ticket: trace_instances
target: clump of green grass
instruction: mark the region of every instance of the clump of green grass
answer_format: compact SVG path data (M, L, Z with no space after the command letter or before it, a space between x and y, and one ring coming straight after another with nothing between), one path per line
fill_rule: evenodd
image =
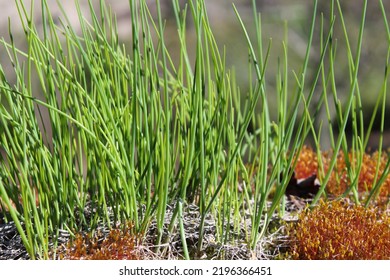
M110 228L117 223L131 221L134 232L144 233L153 219L157 222L157 246L163 242L167 206L174 208L167 232L172 233L179 228L185 259L189 257L182 214L186 204L197 203L201 217L198 236L203 236L206 215L215 215L218 242L229 243L235 236L227 225L240 224L244 215L250 215L251 223L247 228L247 245L253 251L266 230L271 218L275 212L283 214L284 193L296 164L296 158L309 135L314 139L316 153L321 151L320 135L329 132L334 155L349 150L345 129L348 119L352 118L354 127L351 147L357 160L347 162L350 187L357 201L357 180L371 127L363 128L358 76L367 2L363 5L359 37L353 52L338 1L331 1L330 25L325 28L323 18L316 19L317 2L315 1L305 56L300 70L291 74L288 62L288 41L284 41L278 73L269 73L268 66L273 40L263 40L261 18L253 1L254 35L243 22L237 9L233 6L243 37L247 42L249 82L249 92L240 92L233 69L229 69L211 29L204 0L189 1L183 9L177 0L173 2L179 43L179 60L174 62L164 39L164 22L158 0L156 21L144 1L129 1L132 36L129 46L119 42L115 16L102 0L98 12L89 0L91 20L87 21L76 2L81 32L77 34L63 12L59 25L55 23L45 0L41 4L43 29L40 33L34 24L34 14L20 0L16 2L27 43L27 51L23 52L14 42L11 22L9 40L1 39L2 46L14 67L16 82L11 84L0 67L0 147L4 152L0 162L0 206L7 221L14 220L30 257L49 258L49 244L64 227L72 234L88 229L94 231L101 222ZM337 23L344 27L350 71L350 87L345 104L341 103L337 92L335 72L337 55L332 27ZM317 69L311 82L307 80L313 36L320 36L321 42ZM195 60L191 60L186 45L186 21L191 16L196 32ZM386 71L374 115L381 109L383 134L387 81ZM336 162L335 155L320 178L322 186L313 203L321 197ZM321 108L326 111L329 130L324 132L314 126ZM275 74L278 85L276 93L267 91L266 78ZM277 96L277 119L271 119L269 110L270 96ZM331 109L336 111L336 121L340 132L336 137L331 122ZM383 5L383 16L387 30L386 39L390 41L390 34ZM276 188L269 206L270 190ZM203 251L201 238L196 251ZM319 23L321 34L313 33ZM314 94L319 95L318 102L314 104ZM328 94L333 98L333 104L328 102ZM294 83L287 84L292 75ZM319 169L324 164L318 159ZM85 211L87 206L94 211Z

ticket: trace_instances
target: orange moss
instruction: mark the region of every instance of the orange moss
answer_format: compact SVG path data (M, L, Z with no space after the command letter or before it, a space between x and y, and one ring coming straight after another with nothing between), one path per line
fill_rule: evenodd
M65 260L133 260L140 259L140 256L135 252L135 248L137 241L137 237L132 232L132 225L128 224L123 230L117 229L112 229L106 238L102 238L101 233L92 238L90 236L86 235L77 234L75 240L68 243L65 249L59 250L59 258Z
M350 181L348 177L348 166L346 162L346 157L353 168L358 168L357 155L356 153L349 152L347 156L345 156L343 152L340 151L337 156L336 163L326 187L327 193L337 196L340 195L346 191L350 185ZM370 191L374 186L375 175L377 167L379 165L376 183L383 173L388 159L387 153L382 153L380 156L378 152L372 154L364 153L362 160L362 165L358 179L358 191L362 193ZM313 173L320 174L320 171L318 167L318 158L316 153L311 148L304 146L301 152L298 156L295 171L297 178L305 178L313 174ZM390 193L390 174L388 174L380 188L379 195L381 199L388 197ZM332 154L331 152L322 152L321 159L326 173L327 172Z
M352 206L344 201L335 201L326 203L322 202L315 208L311 211L307 210L300 213L298 222L294 227L290 228L290 234L293 240L291 248L290 255L295 259L386 259L390 259L390 216L385 213L380 213L379 209L375 208L371 208L367 209L361 206Z
M294 171L295 171L295 176L298 178L306 178L310 176L314 173L318 174L318 161L317 154L310 148L306 146L303 146L297 160L297 164Z

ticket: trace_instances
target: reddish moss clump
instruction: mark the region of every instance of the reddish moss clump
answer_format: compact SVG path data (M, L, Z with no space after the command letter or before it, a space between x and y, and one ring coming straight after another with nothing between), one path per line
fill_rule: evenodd
M140 256L135 252L135 248L137 241L137 237L132 232L132 226L128 225L123 229L112 229L109 233L107 237L103 238L101 234L98 234L92 238L87 235L77 234L75 239L67 244L65 248L60 249L58 253L60 259L67 260L133 260L140 259Z
M322 202L314 209L301 212L297 224L290 228L290 235L293 240L290 253L293 259L320 259L324 260L339 259L351 259L355 260L372 259L390 259L390 216L376 208L365 208L361 206L351 205L344 201L334 201L326 203Z
M387 154L383 153L379 158L379 152L376 152L372 154L363 153L362 166L359 173L358 182L358 191L362 193L365 192L370 191L374 186L375 173L377 172L377 166L379 166L378 170L377 181L379 180L384 171L388 158ZM344 156L340 153L338 157L337 163L337 167L336 172L333 172L331 179L328 184L327 187L330 193L338 195L345 191L349 184L347 177L347 168ZM380 189L379 196L384 197L388 197L390 190L390 175L387 175ZM356 166L357 165L356 161L353 157L351 151L348 155L348 158L352 165Z
M362 163L358 179L358 190L360 193L369 192L374 187L375 175L377 167L379 165L376 182L377 182L385 170L386 164L388 160L388 156L385 152L380 155L377 151L371 154L366 153L362 155ZM348 177L348 168L346 162L346 157L353 169L358 167L356 153L350 152L345 156L341 150L337 155L336 163L326 186L327 193L336 196L343 194L347 190L350 185L350 181ZM314 172L319 177L324 176L319 169L318 164L318 158L316 153L310 147L304 146L301 152L298 156L295 172L297 178L305 178L311 176ZM388 174L381 185L379 193L379 199L389 197L390 191L390 174ZM325 172L329 169L332 152L321 152L321 159Z
M317 155L310 147L304 146L303 146L301 151L297 159L297 164L294 171L295 171L295 176L298 178L306 178L310 176L315 173L316 174L318 174L318 162Z

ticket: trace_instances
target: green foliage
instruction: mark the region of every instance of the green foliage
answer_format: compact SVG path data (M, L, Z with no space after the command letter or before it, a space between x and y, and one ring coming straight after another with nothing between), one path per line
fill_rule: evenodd
M215 215L218 242L229 243L234 236L227 229L230 224L241 223L243 215L249 215L252 223L247 232L249 248L254 249L264 234L275 211L283 212L284 193L297 161L294 155L299 154L308 136L314 139L316 152L321 150L320 136L323 132L315 126L321 109L325 109L334 154L321 178L322 187L315 200L320 198L332 173L339 150L349 151L344 129L349 118L360 124L362 118L358 76L367 2L363 5L359 37L353 52L338 1L331 1L330 23L326 28L320 23L321 34L315 34L317 5L315 1L306 51L300 70L291 73L288 62L288 41L284 41L277 74L268 72L272 40L263 41L261 16L256 13L256 1L252 1L255 34L251 33L233 5L248 50L249 90L243 93L237 85L235 70L227 68L225 56L215 39L208 18L204 0L191 1L182 9L177 0L173 4L180 47L177 61L173 59L165 42L164 23L157 0L157 15L152 15L145 1L129 1L132 34L130 47L119 42L115 17L101 0L98 12L89 0L91 20L87 20L76 1L81 32L77 33L64 11L56 24L45 0L41 1L41 18L43 30L38 30L34 23L34 13L21 0L16 2L27 43L25 52L15 45L10 25L10 41L1 38L2 50L7 53L14 67L15 83L11 83L0 67L0 147L4 153L0 162L0 207L7 221L13 220L31 257L48 258L50 239L56 240L59 229L65 228L72 234L85 230L94 231L101 222L110 227L118 222L132 221L135 232L143 233L154 218L157 224L157 244L162 244L167 206L173 206L174 212L167 230L172 233L179 224L184 250L187 253L182 218L184 205L197 203L202 218L198 236L203 236L205 216ZM333 28L336 23L343 27L348 50L350 85L345 105L339 100L335 81L336 51ZM352 191L356 194L363 153L370 133L355 124L352 145L357 161L346 161ZM313 36L320 36L321 44L314 80L308 81L308 66L311 62ZM196 34L195 59L187 52L187 18L192 19ZM375 110L381 109L382 130L383 134L387 79L386 72ZM270 96L277 96L277 119L270 118ZM268 92L265 80L270 76L276 76L277 92ZM333 108L336 112L338 135L333 132L330 114ZM270 190L276 189L269 208ZM93 211L88 216L85 211L87 204ZM383 17L387 26L385 10L382 5ZM333 104L328 103L328 95L333 97ZM318 156L318 168L324 168ZM202 252L201 238L197 250ZM336 8L341 21L336 21ZM378 173L375 182L381 183ZM316 93L319 101L314 104ZM390 38L388 27L386 38Z

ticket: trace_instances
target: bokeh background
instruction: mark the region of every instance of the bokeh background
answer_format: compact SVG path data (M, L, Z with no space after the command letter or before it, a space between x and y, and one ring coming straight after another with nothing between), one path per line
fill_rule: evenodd
M313 9L313 0L257 0L257 12L261 13L263 38L266 45L272 37L272 46L267 79L267 93L269 97L272 112L276 102L272 102L272 98L276 95L276 74L278 67L278 61L283 59L283 40L288 42L290 84L294 84L293 71L299 73L305 54ZM222 49L226 48L226 62L228 67L234 67L241 91L244 95L248 86L248 71L247 67L248 53L245 39L232 6L233 1L249 29L253 32L252 23L253 13L251 0L206 0L210 20L216 39ZM384 22L378 1L368 1L368 8L359 75L359 86L362 96L363 109L368 122L378 94L382 85L386 63L386 58L389 44ZM1 13L0 22L0 36L9 41L9 29L11 31L17 46L25 50L26 44L15 3L11 0L0 0ZM343 33L340 22L336 19L334 38L338 48L337 65L337 82L338 93L340 97L347 93L349 88L348 61ZM356 44L360 25L363 0L340 0L348 31L349 40L353 51ZM119 37L130 51L131 33L131 21L128 1L106 0L107 5L111 7L117 17ZM309 86L313 75L310 70L317 69L320 57L320 19L322 14L327 27L329 23L329 0L319 0L318 6L316 31L309 64L309 71L306 81ZM172 0L161 0L162 13L167 25L165 32L167 45L174 57L175 51L178 47L178 42L176 30L176 23L173 17ZM61 1L67 15L71 21L73 26L77 30L79 21L76 11L74 1ZM0 46L0 62L6 73L7 78L11 83L14 79L10 62L3 46ZM190 53L194 53L195 39L195 32L189 16L187 30L188 48ZM56 1L48 1L54 18L60 22L61 13ZM390 125L388 112L385 123L386 129L384 145L390 148ZM40 1L35 1L35 22L39 29L42 24L40 17ZM374 150L377 146L379 122L374 125L373 137L370 145ZM79 0L82 9L87 20L89 15L88 0ZM148 4L152 14L156 16L156 0L145 0ZM383 1L386 12L390 13L390 1ZM322 142L324 149L328 148L326 134ZM387 111L390 111L390 101L388 97L387 102ZM98 10L99 1L92 1ZM186 1L180 0L184 8ZM27 7L31 1L24 1Z

